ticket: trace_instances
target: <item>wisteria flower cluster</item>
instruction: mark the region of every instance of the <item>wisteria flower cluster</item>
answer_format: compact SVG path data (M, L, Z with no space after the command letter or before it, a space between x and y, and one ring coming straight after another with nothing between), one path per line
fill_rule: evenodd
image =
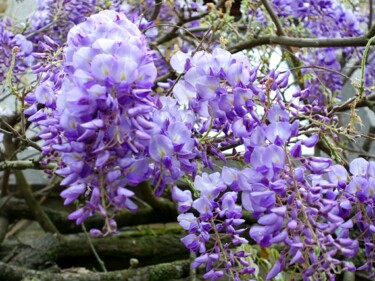
M61 155L62 168L55 172L65 177L61 184L71 186L60 194L65 200L65 204L70 204L81 195L92 196L86 206L71 214L69 218L81 222L95 211L100 211L104 216L108 215L103 202L109 201L116 209L127 208L135 211L136 205L130 198L135 194L124 185L137 185L153 176L157 194L162 193L164 185L180 178L187 171L193 174L196 167L188 161L193 157L195 144L189 129L193 121L186 110L179 110L173 106L173 100L150 95L156 72L151 53L144 38L137 27L122 14L111 11L104 11L91 17L85 22L71 29L68 36L68 43L64 51L65 58L63 70L55 70L26 99L30 102L37 102L25 112L30 115L29 120L44 127L39 136L46 141L43 148L44 155L52 155L57 152ZM37 104L45 106L37 111ZM110 231L108 224L105 230Z
M173 199L179 204L178 209L184 213L178 216L178 220L182 227L190 233L181 240L185 246L199 255L192 264L193 269L206 263L206 273L203 278L214 280L220 277L224 276L224 271L235 280L240 280L241 276L247 275L254 272L246 258L247 254L242 250L233 250L233 248L249 242L240 235L247 230L239 227L246 221L242 217L242 208L236 204L238 191L228 190L225 182L226 176L230 177L226 179L231 181L231 172L224 174L215 173L211 174L203 173L202 176L197 176L194 183L194 187L199 193L200 197L193 201L190 190L181 191L177 186L173 186L172 193ZM199 217L195 217L194 213L187 212L190 208L194 208L199 213ZM213 240L214 246L209 248L207 246Z
M112 11L107 11L93 16L84 23L73 28L68 35L68 44L64 51L65 58L62 79L56 74L38 86L29 100L35 99L38 104L42 104L46 106L32 114L28 119L44 127L40 135L45 141L44 154L60 152L63 167L57 171L58 174L66 176L61 185L71 185L62 194L67 205L83 194L92 196L87 206L70 215L70 218L81 222L92 212L100 209L103 215L107 215L101 199L104 196L111 199L112 203L119 208L126 208L134 210L136 206L130 198L134 193L122 186L126 184L136 184L145 179L150 173L147 160L130 156L146 149L141 143L150 139L143 130L138 133L128 116L140 119L149 130L144 114L156 107L154 100L149 96L150 88L155 78L156 72L144 38L136 26L128 20L125 16ZM125 178L121 174L123 169L128 171ZM119 67L127 64L126 68Z

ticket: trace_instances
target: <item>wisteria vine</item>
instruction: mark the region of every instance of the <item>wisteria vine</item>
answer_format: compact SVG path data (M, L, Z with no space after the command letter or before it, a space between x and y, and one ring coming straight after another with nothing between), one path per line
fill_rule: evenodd
M282 58L289 60L288 69L268 69L269 49L231 53L229 45L248 36L264 36L275 25L277 35L342 38L364 36L368 19L358 10L353 10L340 1L241 1L240 16L233 14L233 3L227 1L222 5L200 1L163 1L157 5L152 1L58 1L38 1L38 10L30 16L26 27L3 18L0 23L0 82L9 87L21 104L21 115L27 117L27 126L38 129L37 138L41 146L41 165L55 163L59 168L46 172L61 176L62 196L65 205L76 203L79 207L67 217L79 224L98 212L106 220L103 229L90 229L92 236L104 237L120 231L113 216L123 209L135 212L143 202L136 194L137 187L145 183L153 187L155 196L170 194L180 214L177 219L186 234L180 241L195 255L191 268L204 268L203 278L213 280L226 276L233 280L261 280L256 260L264 249L277 249L271 266L266 266L265 280L289 277L293 280L335 280L342 272L364 270L374 279L375 242L375 162L360 157L348 162L335 143L340 135L352 141L359 136L353 124L347 127L340 126L337 113L342 102L340 94L350 72L344 74L343 62L355 63L362 59L365 47L298 49L282 49ZM374 76L374 52L368 56L367 65L360 70L365 78L365 98L360 93L350 101L350 121L359 120L354 107L371 94ZM322 149L329 157L306 155L305 150ZM35 77L31 87L27 85L25 77Z

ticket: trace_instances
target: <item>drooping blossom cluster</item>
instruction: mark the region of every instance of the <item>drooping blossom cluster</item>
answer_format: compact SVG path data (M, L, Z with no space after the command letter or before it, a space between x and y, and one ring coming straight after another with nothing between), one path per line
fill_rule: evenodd
M375 196L375 162L371 161L370 162L362 158L358 158L353 160L350 164L349 170L351 175L349 176L342 166L335 165L340 172L336 172L343 180L339 183L343 189L344 187L347 200L351 202L353 206L350 210L354 213L353 220L357 221L358 230L361 234L359 241L364 247L367 262L357 269L360 270L365 270L373 273L369 276L374 279L375 275L375 271L373 267L373 263L375 259L374 237L375 229L375 216L374 212ZM347 176L349 180L345 182Z
M27 97L27 101L34 101L45 106L37 111L36 104L25 113L32 114L28 119L45 128L40 132L40 137L45 140L43 150L46 155L60 154L63 167L56 172L65 177L61 184L71 186L61 194L66 199L64 204L69 204L84 194L90 197L87 205L70 215L70 219L76 219L78 224L98 209L107 216L102 199L104 198L117 208L137 209L130 197L134 194L124 185L135 185L148 179L153 174L157 184L161 189L170 178L176 180L181 174L176 158L191 152L194 145L186 125L178 117L179 113L164 108L170 106L170 102L150 95L156 72L147 44L139 29L122 14L111 11L105 11L90 17L86 22L72 28L68 35L67 47L65 49L64 73L62 81L55 74L39 85L33 93ZM186 170L190 168L188 157L183 157L182 161ZM168 117L175 112L173 120Z
M194 187L199 194L199 198L192 200L192 196L189 190L182 191L177 186L173 186L172 193L173 198L179 205L178 209L183 213L178 216L178 220L180 224L189 234L180 240L190 250L194 252L198 255L192 264L193 269L205 264L206 266L206 272L203 277L206 279L215 280L225 275L229 276L234 280L239 280L245 276L254 272L246 258L249 255L242 250L236 250L232 247L238 247L243 244L247 244L248 240L240 236L247 230L241 226L245 221L242 217L242 207L236 204L238 197L238 191L228 189L225 180L231 181L231 174L223 171L222 175L215 173L209 175L205 173L195 178ZM192 208L198 211L199 217L188 211Z
M256 99L264 107L270 100L270 91L287 86L289 72L281 73L273 71L259 83L256 81L257 75L257 67L251 67L248 58L241 54L232 55L224 49L217 48L211 53L203 51L198 52L192 56L179 52L171 58L171 64L178 73L184 73L184 77L174 86L173 91L174 97L181 106L186 106L194 112L197 118L195 129L200 138L201 156L203 163L207 166L212 167L211 161L207 156L207 151L224 160L221 150L230 145L244 143L251 138L252 132L260 130L261 118L256 103ZM276 122L266 131L271 142L275 141L279 133L291 125L286 122ZM224 134L219 138L210 140L210 134ZM294 123L293 128L297 129L294 133L298 131L298 124ZM276 130L279 126L283 128Z
M224 259L231 256L231 252L216 251L212 258L212 251L206 251L205 245L215 233L214 226L208 227L206 212L210 214L209 219L220 213L220 202L227 196L233 198L241 197L241 208L250 212L259 224L250 228L250 237L262 247L269 247L274 244L284 243L286 249L281 252L279 258L267 275L267 279L273 278L285 268L286 264L290 266L297 264L303 265L302 275L306 280L327 278L334 280L337 273L346 270L355 271L356 267L352 263L338 259L338 254L352 259L358 252L359 242L350 235L354 225L351 213L353 203L343 194L343 184L348 178L341 173L346 169L341 166L332 166L332 159L317 157L302 157L302 146L313 148L319 140L318 135L312 135L309 139L298 140L300 125L298 120L292 121L296 112L310 114L315 111L313 106L300 103L311 89L300 91L293 95L297 99L294 103L284 104L278 89L288 85L288 73L282 74L272 71L258 83L252 76L248 61L244 58L234 56L221 49L216 49L211 53L199 52L191 56L179 52L171 59L171 63L178 73L184 73L184 77L174 86L173 93L178 103L191 109L198 116L196 127L201 134L222 132L229 143L243 143L245 147L244 161L252 167L242 170L226 167L222 169L222 178L230 191L215 182L210 184L211 188L202 192L200 176L194 185L200 195L194 201L188 191L174 190L174 198L179 204L180 211L186 212L191 205L200 215L196 217L189 213L180 216L180 224L190 232L182 241L191 250L199 253L198 262L207 264L208 274L206 278L214 280L224 274L228 275L235 274L229 269L235 265L212 268L219 257ZM314 119L327 124L337 122L318 107L320 114L312 115ZM204 175L208 182L209 177L219 178L218 174ZM221 156L219 145L212 153ZM200 138L201 146L205 147L205 138ZM297 138L292 147L286 148L291 141ZM206 147L211 149L214 144L214 139ZM219 225L218 229L223 230L221 222L213 221ZM210 166L210 161L208 157L206 165ZM274 104L268 103L273 98ZM201 228L195 226L202 224Z

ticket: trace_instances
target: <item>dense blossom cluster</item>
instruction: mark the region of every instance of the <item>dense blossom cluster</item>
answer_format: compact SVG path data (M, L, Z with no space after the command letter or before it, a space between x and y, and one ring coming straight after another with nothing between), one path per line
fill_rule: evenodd
M223 217L221 204L232 198L232 210L244 208L258 219L259 225L250 228L250 237L263 247L268 247L275 243L284 242L290 251L281 253L279 259L269 273L267 279L273 278L284 268L286 259L290 256L290 264L306 262L304 255L315 256L315 260L311 260L311 266L302 273L307 278L317 273L317 269L324 269L326 276L335 276L330 271L334 268L343 268L352 270L353 266L335 259L338 249L345 255L353 258L358 248L358 242L349 238L347 229L353 226L350 220L346 222L329 212L340 204L339 200L333 201L336 188L332 185L332 193L326 199L326 190L319 195L320 184L315 175L327 170L331 164L331 159L317 158L302 159L303 167L293 168L290 157L301 158L301 146L313 147L319 139L317 135L296 143L290 152L285 148L292 138L298 136L299 128L299 121L290 122L290 115L280 96L276 96L277 104L267 105L271 92L287 85L288 73L280 74L273 71L257 85L251 77L256 77L256 70L250 70L248 61L242 56L237 57L217 48L212 54L198 53L191 57L178 52L170 61L179 73L185 72L184 78L177 83L174 89L174 95L178 102L194 110L203 119L202 128L210 121L210 131L221 131L232 140L240 139L245 146L244 161L252 166L241 171L224 166L221 179L219 174L203 175L204 181L209 183L202 187L201 178L197 177L194 186L199 191L200 197L193 201L188 191L183 193L175 188L175 200L179 202L179 210L186 211L190 204L200 215L198 220L189 213L180 216L180 224L191 233L182 240L188 248L201 254L196 261L204 261L211 270L212 263L220 258L234 261L232 251L215 248L215 260L208 258L214 253L206 251L205 246L210 237L207 232L227 231L222 225L221 221L216 222L217 217ZM229 231L231 239L239 243L246 243L246 240L238 240L237 232ZM235 266L233 261L225 267L227 273L239 278L231 268ZM210 276L213 281L224 273L219 270L213 270ZM332 235L340 226L343 230L337 239L344 239L336 242ZM332 200L332 205L319 214L319 209L326 204L326 200ZM311 187L305 178L306 171L315 179ZM235 205L234 197L241 196L242 207ZM262 116L255 111L260 104L265 111ZM305 106L294 104L294 108L305 111ZM318 247L323 253L311 255ZM307 237L311 240L301 241L299 237ZM217 229L209 226L217 223ZM340 245L341 241L345 241L345 247ZM244 273L252 273L251 268ZM230 229L237 226L235 222ZM197 228L200 223L203 229ZM227 186L231 189L227 193ZM220 192L222 197L217 198ZM229 137L228 132L234 136Z
M92 235L105 236L118 230L112 215L122 209L136 211L138 204L134 189L146 182L152 183L157 196L170 189L180 214L177 221L188 232L181 242L196 255L192 268L206 266L205 279L216 280L225 275L234 280L255 280L257 272L243 246L253 243L265 248L282 245L274 262L264 277L269 280L291 269L305 280L333 280L343 271L365 270L374 275L375 248L374 243L375 164L359 157L347 165L336 164L329 158L302 155L304 148L314 148L329 131L339 134L338 119L327 106L341 90L344 84L341 63L344 58L361 58L363 49L347 48L340 49L328 48L296 52L298 58L309 66L317 66L319 70L303 69L302 75L313 73L312 77L300 82L306 87L289 90L291 72L268 69L259 63L251 61L246 53L232 53L214 44L205 44L215 38L208 32L196 46L193 41L203 34L199 30L196 38L182 39L177 36L189 34L170 25L184 23L184 29L198 27L207 30L207 22L198 21L209 9L200 1L162 1L157 18L150 20L155 1L130 1L61 0L38 2L39 8L30 18L30 25L25 28L25 35L12 33L9 20L0 22L0 83L12 66L12 78L17 81L17 74L29 69L34 58L32 69L38 78L34 86L21 101L29 106L22 112L28 116L28 121L40 130L38 136L42 141L42 163L56 162L60 167L54 172L62 177L61 185L66 187L61 194L67 204L79 201L80 207L68 216L79 224L95 213L101 213L106 220L103 229L91 229ZM286 1L272 0L272 5L289 34L297 35L301 32L313 37L334 37L361 36L364 21L338 1ZM263 6L253 4L248 12L249 18L264 26L271 22ZM352 261L363 248L367 261L361 264ZM375 75L371 65L375 56L370 56L365 80ZM177 78L156 83L164 74L176 74ZM150 48L149 42L159 40L168 44ZM177 187L177 180L184 180L188 188ZM177 35L171 45L168 36ZM229 159L242 164L235 167ZM159 23L165 28L157 29Z
M242 250L233 250L233 248L248 243L248 240L240 236L246 231L246 228L239 228L245 221L242 217L242 208L236 204L238 197L238 191L228 190L225 181L231 181L231 173L225 173L223 170L223 174L215 173L209 175L205 173L195 178L194 187L199 193L200 197L193 201L190 190L181 191L178 187L174 186L172 190L173 199L179 204L178 210L185 213L178 216L178 220L182 227L190 233L181 240L187 248L199 254L191 266L194 268L206 263L206 273L203 278L214 280L220 277L224 276L224 271L235 280L241 280L240 276L250 274L254 272L246 258L247 254ZM187 212L191 207L198 211L200 217L196 217L193 213ZM214 246L208 248L207 245L213 240Z
M127 208L135 211L136 206L130 198L134 193L122 186L129 185L137 185L153 176L157 194L162 193L164 185L180 178L184 172L195 173L195 166L188 160L194 157L195 142L191 137L191 130L194 116L185 110L178 110L173 99L149 95L157 72L145 40L138 28L123 15L112 11L104 11L91 17L85 22L71 29L68 36L68 44L64 51L65 56L64 69L56 72L38 86L35 91L26 98L30 102L37 102L25 112L30 115L29 120L45 127L39 136L46 141L43 148L44 154L51 155L59 151L63 167L56 172L65 177L61 184L71 186L61 194L65 199L65 204L69 204L84 194L92 197L86 206L71 214L70 218L82 222L88 215L100 210L104 216L108 216L102 199L108 200L116 209ZM45 106L37 111L37 103Z
M287 25L291 24L290 15L299 19L304 28L314 36L318 37L335 38L358 36L364 35L362 25L366 23L366 18L360 16L361 12L358 10L353 10L348 8L343 4L336 0L322 1L285 1L273 0L273 4L280 17L284 19ZM308 97L308 102L313 102L319 105L323 105L334 100L341 91L344 84L344 77L338 73L343 69L341 65L343 60L352 61L357 64L361 59L363 55L357 49L348 47L341 50L333 48L322 48L318 50L305 52L301 50L297 54L300 59L308 66L316 66L321 67L326 70L318 69L308 69L301 71L304 73L314 73L312 77L309 77L306 84L311 87L314 94ZM366 77L366 82L374 78L373 73L367 70ZM373 64L371 60L368 69L373 69Z
M64 51L66 58L64 64L63 79L55 75L38 86L28 99L46 106L33 113L28 119L44 127L40 135L45 141L44 154L50 154L56 151L60 152L63 167L56 172L66 177L61 184L71 186L62 193L66 204L71 203L82 194L90 195L91 199L87 206L69 216L82 222L92 211L100 210L106 216L101 200L103 188L106 188L106 195L116 207L133 209L137 206L129 199L134 193L120 186L127 184L136 184L145 179L149 171L147 160L130 156L134 154L138 154L146 148L140 142L151 139L143 132L138 133L129 117L137 118L147 124L144 114L156 107L153 99L149 96L150 88L156 75L155 69L144 38L136 26L123 15L111 11L107 11L93 16L84 23L73 28L69 33L67 46ZM128 171L123 178L124 169ZM119 67L127 64L127 68Z

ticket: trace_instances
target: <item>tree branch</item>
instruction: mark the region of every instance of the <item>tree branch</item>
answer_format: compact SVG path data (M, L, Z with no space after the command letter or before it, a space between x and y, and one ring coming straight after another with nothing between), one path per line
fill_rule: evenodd
M85 273L52 273L27 269L20 267L8 265L0 261L0 280L15 281L26 280L25 277L29 277L33 280L48 281L52 280L57 281L107 281L130 280L145 280L162 281L188 277L190 264L189 260L183 260L170 263L160 264L134 269L116 271L105 273L97 273L93 272Z
M276 34L279 36L286 36L286 34L284 30L281 22L279 18L273 8L271 3L267 0L262 0L262 2L275 25L276 27ZM284 46L283 51L283 52L290 56L293 68L294 67L298 67L300 64L298 57L295 55L291 47L292 46ZM295 79L296 77L296 82L299 84L300 88L303 88L302 75L301 69L297 69ZM287 52L284 51L286 50Z
M150 18L149 21L153 21L157 19L158 16L161 9L162 4L162 0L156 0L154 5L154 9Z
M286 36L286 34L282 26L281 22L278 17L273 8L272 9L272 4L267 0L261 0L262 3L266 9L271 18L271 19L274 23L276 27L276 34L279 36Z
M8 230L9 224L9 220L7 218L0 216L0 246L3 241Z
M169 41L177 37L178 35L177 31L178 31L183 24L196 20L200 19L204 17L209 14L206 12L205 12L198 15L191 17L187 19L183 19L178 22L171 31L166 34L162 37L156 40L155 45L160 45ZM158 25L154 26L157 27Z
M12 161L7 160L0 162L0 171L12 169L15 170L21 170L28 169L43 170L48 169L52 170L58 167L56 166L58 165L51 163L46 165L42 165L39 161L31 160L14 160Z
M177 210L175 204L161 197L157 198L154 194L152 189L148 182L144 182L140 183L137 187L140 191L142 195L143 200L147 203L156 211L161 213L162 214L169 213L173 210Z
M167 262L180 259L184 259L189 257L189 251L179 240L187 234L180 228L175 227L154 229L152 233L150 230L133 231L104 238L91 238L91 242L97 252L106 263L109 270L129 267L128 263L131 258L138 259L140 267L149 264ZM67 235L62 235L46 234L40 237L36 237L28 242L27 241L15 243L10 241L14 249L16 246L19 250L14 254L2 260L10 265L21 266L31 269L42 269L51 266L51 264L64 264L64 261L69 263L69 259L91 259L96 262L90 244L85 236L79 234ZM7 247L8 242L5 242L3 247ZM86 262L81 262L82 266Z
M229 50L231 52L238 52L246 49L250 49L258 46L267 45L277 45L295 47L305 48L310 47L314 48L337 47L352 47L365 46L369 40L368 36L355 37L333 38L296 38L285 36L266 36L247 41L230 47ZM375 33L375 27L374 30Z
M349 110L352 108L352 102L356 102L355 108L365 107L369 107L369 109L374 110L373 105L375 101L375 94L370 94L372 95L364 96L360 99L356 96L349 99L343 103L339 105L334 106L327 109L329 110L328 117L332 116L333 114L337 112L341 112Z
M14 170L14 174L16 179L16 183L19 191L29 207L31 213L32 212L34 216L37 220L44 231L54 233L58 233L57 229L49 218L44 212L38 201L36 199L31 189L31 187L25 177L22 171L18 170ZM12 141L9 135L5 135L3 144L8 157L14 154L16 150Z
M127 210L122 210L114 216L118 226L119 227L140 225L156 223L162 223L175 222L178 215L176 208L168 213L162 215L151 208L139 208L135 213ZM37 220L29 209L24 200L6 197L0 200L0 215L8 219L11 223L15 220L22 219ZM42 207L43 210L61 233L74 233L81 232L82 230L81 226L75 224L75 222L67 219L68 213L45 207ZM84 222L87 229L96 228L101 228L104 223L103 217L99 215L95 215L90 217Z

